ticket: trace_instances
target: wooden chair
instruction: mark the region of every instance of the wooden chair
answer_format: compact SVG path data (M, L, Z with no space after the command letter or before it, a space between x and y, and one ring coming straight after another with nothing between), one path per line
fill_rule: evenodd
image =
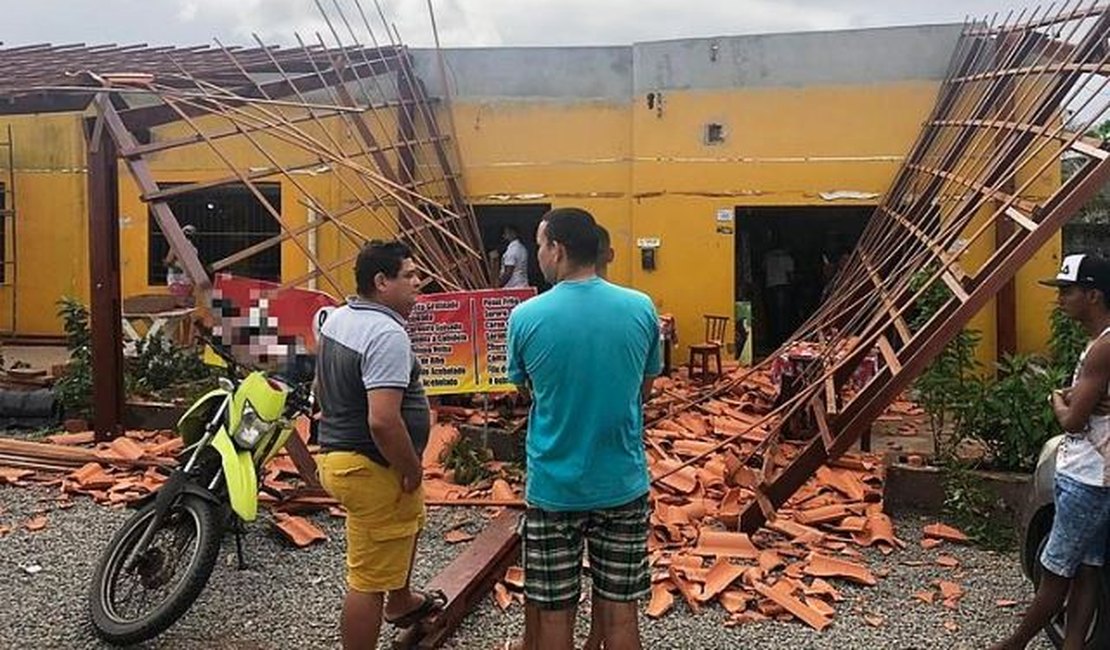
M688 363L688 376L693 380L697 375L705 381L710 377L709 364L710 357L716 361L715 375L719 376L722 372L722 362L721 351L723 347L727 325L730 319L726 316L705 315L706 334L704 343L692 344L690 347ZM700 367L700 373L696 374L694 369Z

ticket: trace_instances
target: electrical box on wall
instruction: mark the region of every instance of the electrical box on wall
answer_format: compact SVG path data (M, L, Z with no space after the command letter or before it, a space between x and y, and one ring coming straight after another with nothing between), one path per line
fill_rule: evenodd
M659 238L637 238L637 247L640 251L641 267L643 270L652 271L656 269L657 259L657 251L661 243Z

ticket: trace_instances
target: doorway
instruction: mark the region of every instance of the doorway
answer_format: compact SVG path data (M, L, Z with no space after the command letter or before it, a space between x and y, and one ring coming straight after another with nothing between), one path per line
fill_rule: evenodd
M543 278L536 255L537 247L535 235L541 219L551 208L551 204L515 204L499 205L473 205L483 245L483 251L487 256L495 250L499 256L504 254L507 244L502 239L502 231L507 226L514 226L517 230L521 241L528 253L528 272L529 284L541 292L551 287Z
M839 261L853 250L875 208L871 206L739 207L735 209L737 226L735 252L735 288L738 311L750 308L753 357L762 358L774 351L815 312L821 301L825 286L831 278Z

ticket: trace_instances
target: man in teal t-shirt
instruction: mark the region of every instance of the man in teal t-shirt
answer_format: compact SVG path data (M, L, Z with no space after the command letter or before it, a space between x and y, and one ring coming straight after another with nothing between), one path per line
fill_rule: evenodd
M526 598L534 616L526 616L525 639L544 639L544 647L573 648L573 624L580 591L580 568L584 541L590 555L595 622L601 622L603 638L633 639L639 648L636 602L650 591L647 555L649 478L643 442L642 402L661 368L658 320L652 301L642 293L613 285L597 276L598 230L592 215L578 208L562 208L546 213L537 231L538 261L552 289L519 305L510 315L508 341L508 379L534 396L527 433L527 509L523 530Z

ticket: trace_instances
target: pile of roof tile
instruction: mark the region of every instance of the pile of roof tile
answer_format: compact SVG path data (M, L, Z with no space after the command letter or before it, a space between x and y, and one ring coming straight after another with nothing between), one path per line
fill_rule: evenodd
M831 623L841 596L833 582L842 581L868 586L876 584L877 577L867 566L860 549L873 546L885 554L905 545L896 537L892 520L883 512L882 495L885 470L878 455L848 454L817 472L777 513L769 524L752 536L736 532L741 511L754 500L760 465L772 471L784 466L801 448L783 440L772 446L762 446L777 421L769 415L778 391L768 372L753 372L738 383L724 381L704 386L686 381L680 373L656 382L656 396L646 407L646 447L652 479L649 550L653 577L648 616L662 617L681 600L693 613L714 602L730 613L730 625L766 619L797 619L821 631ZM513 567L511 577L498 586L494 598L503 609L519 599L520 568ZM765 455L771 457L750 467L748 461ZM899 409L912 411L912 403Z

